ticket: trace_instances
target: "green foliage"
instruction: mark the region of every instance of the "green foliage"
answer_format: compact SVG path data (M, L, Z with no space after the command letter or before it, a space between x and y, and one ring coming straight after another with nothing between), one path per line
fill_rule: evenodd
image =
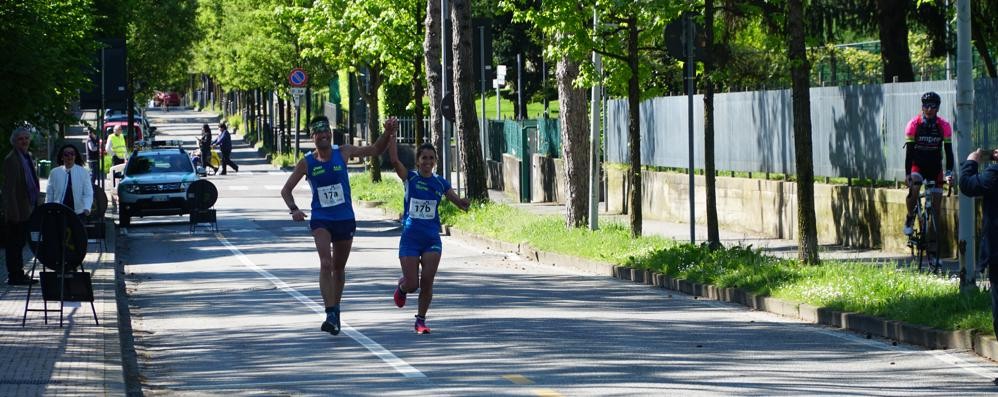
M297 156L293 153L275 153L271 159L271 164L276 166L282 168L294 167L304 156L305 152L299 152Z
M5 3L0 8L0 52L5 60L0 63L0 94L0 153L5 153L9 147L9 135L16 124L27 121L41 128L47 128L56 123L70 120L66 110L77 95L77 90L89 88L89 83L86 73L98 48L93 38L95 21L92 11L93 5L91 0L68 0L55 2L48 0L19 0Z
M130 12L128 17L127 42L129 75L136 98L150 98L154 90L179 91L186 83L191 60L191 52L198 35L197 23L198 0L179 0L171 1L149 0L130 0L127 8Z
M646 98L662 94L667 87L648 87L647 82L653 80L663 82L663 74L679 72L675 61L665 59L663 30L667 24L678 17L683 9L693 5L664 0L600 0L593 2L570 0L546 1L543 7L536 9L529 8L527 0L500 0L500 7L514 14L514 21L529 22L548 38L545 54L551 63L564 56L581 63L582 72L576 86L590 86L598 82L604 83L610 96L626 96L627 82L632 73L628 65L626 46L628 42L627 31L631 20L638 30L639 64L638 72L642 88L641 97ZM604 79L597 76L590 60L594 50L603 54ZM594 28L592 22L594 8L599 11L600 24Z

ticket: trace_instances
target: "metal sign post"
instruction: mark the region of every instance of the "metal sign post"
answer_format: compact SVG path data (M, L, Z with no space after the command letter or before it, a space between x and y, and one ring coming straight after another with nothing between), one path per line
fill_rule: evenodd
M505 65L497 65L496 75L496 79L493 80L493 86L496 90L496 120L501 119L500 89L505 85L506 81L505 79L507 70Z
M300 134L299 130L300 106L300 98L305 92L305 88L308 82L308 75L303 68L293 68L288 76L288 80L291 87L292 100L295 108L294 116L295 120L295 158L297 158L300 152Z

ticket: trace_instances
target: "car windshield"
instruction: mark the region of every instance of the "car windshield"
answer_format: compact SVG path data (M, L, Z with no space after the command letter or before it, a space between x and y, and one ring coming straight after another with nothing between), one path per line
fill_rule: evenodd
M165 173L176 172L193 173L193 167L189 158L184 153L173 153L171 154L162 154L144 155L136 156L129 160L125 171L126 175L137 175L157 173Z

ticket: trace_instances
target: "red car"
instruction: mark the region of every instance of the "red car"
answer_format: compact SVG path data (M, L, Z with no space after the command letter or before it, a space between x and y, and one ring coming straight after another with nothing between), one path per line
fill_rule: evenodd
M181 96L176 92L164 92L156 91L154 98L154 106L164 106L164 102L166 106L180 106L181 102Z
M113 131L116 126L121 126L123 130L123 135L127 136L127 121L109 121L104 124L103 130L107 136L113 135ZM133 126L135 133L135 141L142 141L144 137L142 125L139 121L137 121Z

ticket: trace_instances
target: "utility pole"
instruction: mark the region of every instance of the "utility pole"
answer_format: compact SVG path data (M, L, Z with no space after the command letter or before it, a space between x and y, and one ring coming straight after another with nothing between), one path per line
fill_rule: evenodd
M957 76L956 119L958 151L957 159L965 159L973 148L971 136L974 114L974 87L972 77L971 48L971 21L970 0L957 0ZM958 244L960 267L960 283L961 291L972 291L976 286L975 277L976 259L975 233L976 219L974 199L964 195L959 195L959 240Z
M690 216L690 243L695 245L696 241L695 192L694 161L694 112L693 108L695 65L694 56L694 48L695 26L691 16L688 12L684 17L686 38L685 42L686 48L686 82L688 102L688 141L689 163L689 194Z
M487 69L485 59L485 25L479 27L480 39L480 62L481 66L480 93L482 103L481 104L481 118L480 141L482 149L483 159L487 160L487 145L488 143L486 109L486 71Z
M602 92L600 84L595 84L592 88L590 111L590 176L588 208L588 226L590 230L598 230L598 218L600 167L598 154L600 145L600 109ZM594 51L592 54L592 59L598 77L602 79L602 66L601 55ZM598 12L594 7L593 20L594 31L598 24Z

